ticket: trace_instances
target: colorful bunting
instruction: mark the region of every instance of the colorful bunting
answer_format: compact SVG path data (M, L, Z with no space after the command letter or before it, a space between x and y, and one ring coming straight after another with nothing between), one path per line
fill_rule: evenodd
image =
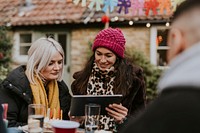
M140 16L143 16L144 14L143 7L144 9L144 0L131 0L131 4L132 12L133 16L138 16L136 15Z
M91 11L96 5L96 11L100 11L101 10L105 12L110 11L108 12L113 12L116 6L118 9L118 13L121 13L123 9L126 15L129 11L130 6L131 7L132 15L135 16L143 16L145 11L145 15L147 16L152 15L157 15L158 13L161 15L165 15L163 14L170 15L171 15L174 10L175 10L177 5L184 1L185 0L90 0L88 7ZM81 4L82 6L86 6L87 2L87 0L73 0L73 2L76 6L77 5L81 2Z
M120 7L118 11L118 13L121 13L123 7L124 7L125 13L126 15L128 12L128 8L132 7L131 6L131 1L129 0L118 0L119 3L118 4L119 8Z
M159 5L158 1L156 0L146 0L144 4L144 9L145 7L146 11L145 13L147 17L149 15L149 11L152 10L153 11L153 15L157 15L157 9Z
M76 5L78 5L81 0L75 0L72 2ZM82 0L82 5L81 3L82 7L85 6L86 6L86 0Z
M166 10L166 14L169 15L171 14L171 0L158 0L159 4L160 14L163 15L164 15L164 10Z
M104 1L102 0L92 0L88 7L91 11L96 3L96 11L100 11L101 9L101 5L103 5Z
M115 6L117 6L118 2L118 0L105 0L103 9L102 9L105 13L108 9L109 8L110 8L110 12L113 12Z

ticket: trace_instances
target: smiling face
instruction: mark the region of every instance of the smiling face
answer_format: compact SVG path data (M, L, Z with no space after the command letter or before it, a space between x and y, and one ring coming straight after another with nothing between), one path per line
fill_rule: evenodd
M99 69L104 71L104 70L108 69L114 65L116 61L117 57L113 52L108 49L103 47L100 47L96 49L95 52L95 61Z
M42 75L47 81L52 80L58 79L60 73L62 69L63 59L63 58L59 52L56 52L53 56L48 66L41 70L41 72L40 72Z

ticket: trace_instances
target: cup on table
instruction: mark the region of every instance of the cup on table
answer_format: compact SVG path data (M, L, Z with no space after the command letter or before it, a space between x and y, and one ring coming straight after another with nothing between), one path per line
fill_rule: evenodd
M56 120L51 123L53 130L54 133L76 133L76 130L80 125L78 122L66 120Z
M30 104L28 107L28 131L31 133L31 132L34 133L39 133L43 132L43 128L44 120L45 113L46 109L45 111L45 106L41 104Z
M86 104L85 107L85 129L86 133L94 133L94 131L98 129L99 124L99 120L101 108L101 106L97 104L89 103L91 104Z

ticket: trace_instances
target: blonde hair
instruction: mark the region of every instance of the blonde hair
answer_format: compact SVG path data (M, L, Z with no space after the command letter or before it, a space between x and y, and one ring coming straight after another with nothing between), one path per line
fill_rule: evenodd
M32 43L32 44L29 50L28 51L28 61L26 66L26 70L25 72L27 76L30 83L35 84L34 75L36 75L38 76L41 70L49 65L50 62L54 53L58 51L61 55L63 57L62 70L60 71L58 79L59 81L62 80L63 71L64 67L64 52L61 45L58 42L51 38L43 38L45 37L41 38Z

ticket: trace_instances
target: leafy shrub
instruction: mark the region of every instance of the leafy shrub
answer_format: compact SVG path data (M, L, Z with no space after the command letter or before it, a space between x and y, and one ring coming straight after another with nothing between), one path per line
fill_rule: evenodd
M1 82L4 78L6 78L7 75L9 71L10 70L9 65L11 61L11 49L12 47L10 39L7 35L9 34L7 34L7 30L6 28L2 26L1 28L0 26L0 74L1 72L0 77L0 84Z
M145 80L146 86L146 94L147 102L152 101L157 95L157 87L156 89L158 81L158 80L160 76L162 71L155 66L150 63L149 59L147 59L147 58L143 53L143 52L135 50L131 48L128 48L126 52L127 55L133 60L136 65L138 65L143 68Z

